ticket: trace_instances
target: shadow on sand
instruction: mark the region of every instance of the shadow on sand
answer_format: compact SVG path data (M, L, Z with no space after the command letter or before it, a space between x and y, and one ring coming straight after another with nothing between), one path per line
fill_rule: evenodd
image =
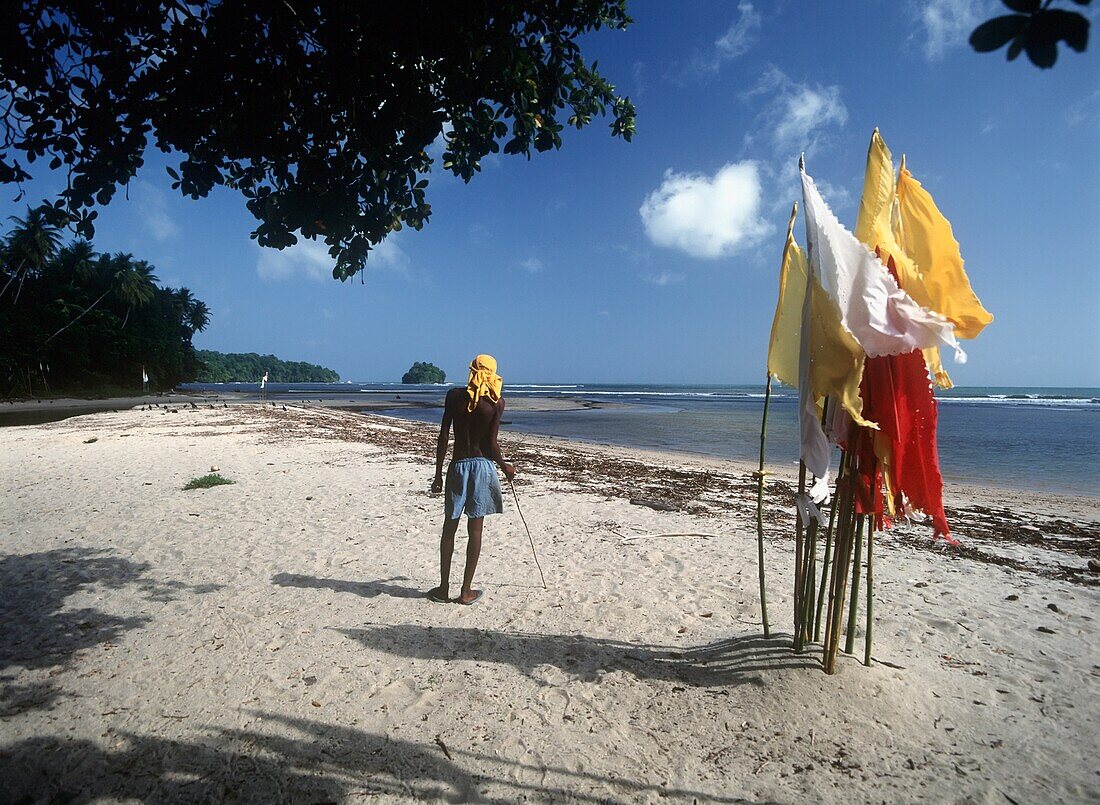
M504 632L456 627L428 627L413 625L385 625L371 628L336 630L372 649L408 658L470 661L508 664L529 675L539 666L552 665L579 679L592 682L608 671L623 670L638 678L681 683L699 687L748 685L764 686L759 672L821 667L813 654L793 654L790 635L777 635L768 640L759 635L743 635L695 647L654 646L586 636Z
M425 592L417 588L389 583L396 581L408 581L407 577L394 577L387 579L361 582L357 581L313 577L299 574L281 573L272 577L272 583L285 587L325 589L343 593L349 593L368 598L385 595L397 598L424 598Z
M265 729L214 729L200 740L173 740L127 733L113 733L111 750L90 741L34 737L0 749L0 798L3 802L130 800L150 802L246 801L251 802L333 802L353 796L384 796L404 799L510 803L522 799L589 802L630 801L653 795L681 800L739 802L744 800L637 780L614 778L561 768L543 768L455 747L443 748L300 718L250 711ZM533 776L547 775L556 782L533 784L517 779L526 771Z
M102 549L67 548L22 555L8 555L0 558L0 673L0 717L52 705L62 691L50 681L19 683L11 672L15 669L65 668L72 664L80 652L120 640L125 633L146 626L149 616L127 616L110 614L91 607L71 607L66 604L71 596L88 589L109 590L133 586L149 601L166 602L186 593L205 593L218 589L217 585L197 586L151 578L148 563L135 562Z

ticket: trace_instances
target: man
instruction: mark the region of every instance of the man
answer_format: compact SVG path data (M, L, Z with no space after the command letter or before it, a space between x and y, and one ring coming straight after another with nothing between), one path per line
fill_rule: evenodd
M498 474L494 465L498 465L511 482L516 469L504 460L498 444L498 432L505 403L501 393L503 382L497 371L497 362L492 356L483 354L472 360L467 387L451 389L446 395L445 408L437 444L436 474L432 486L432 493L440 493L444 488L442 465L447 452L449 433L453 425L455 445L446 480L445 516L440 545L441 584L427 593L429 600L441 603L449 601L449 579L455 537L463 511L467 514L468 540L465 570L460 594L453 602L469 606L482 598L483 590L472 590L472 581L480 554L484 516L503 512L503 504Z

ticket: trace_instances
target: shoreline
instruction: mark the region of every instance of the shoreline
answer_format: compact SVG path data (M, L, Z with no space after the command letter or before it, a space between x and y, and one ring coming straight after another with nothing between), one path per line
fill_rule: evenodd
M509 495L503 515L489 519L477 581L487 598L474 608L429 603L422 593L437 582L441 499L429 494L436 427L394 418L304 407L241 406L102 413L46 425L0 429L0 491L10 503L0 514L0 759L0 799L218 800L241 795L286 800L683 801L1004 800L1088 800L1100 797L1100 779L1091 753L1100 707L1090 692L1100 671L1100 586L1080 568L1100 547L1100 502L1030 494L951 491L961 551L932 543L926 526L906 526L876 536L874 658L870 669L845 654L834 677L821 673L816 646L796 656L789 641L792 473L768 477L765 505L772 640L760 636L756 582L755 489L749 465L507 433L502 447L519 468L516 486L550 585L544 591ZM235 484L185 493L183 484L214 466ZM635 496L671 501L679 511L658 511L630 502Z

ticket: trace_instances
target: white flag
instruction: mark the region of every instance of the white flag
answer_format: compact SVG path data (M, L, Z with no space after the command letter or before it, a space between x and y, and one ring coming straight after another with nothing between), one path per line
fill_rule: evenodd
M147 383L149 382L149 378L147 374L144 365L142 368L142 380L143 384Z
M262 377L260 385L261 389L265 387L268 381L268 372L264 372L266 373Z
M821 197L812 179L802 170L801 174L810 264L824 289L839 306L842 323L853 335L869 357L905 354L916 349L943 346L954 350L957 363L965 362L966 357L955 338L953 324L942 315L921 306L901 288L880 260L850 232L843 227Z

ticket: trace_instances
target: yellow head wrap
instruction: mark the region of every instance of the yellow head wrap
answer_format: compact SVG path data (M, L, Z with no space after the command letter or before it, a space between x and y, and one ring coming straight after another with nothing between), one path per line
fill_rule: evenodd
M502 390L503 380L496 372L498 362L491 355L480 354L470 363L470 373L467 385L467 393L471 399L468 408L469 413L473 411L482 397L487 396L494 403L500 400Z

